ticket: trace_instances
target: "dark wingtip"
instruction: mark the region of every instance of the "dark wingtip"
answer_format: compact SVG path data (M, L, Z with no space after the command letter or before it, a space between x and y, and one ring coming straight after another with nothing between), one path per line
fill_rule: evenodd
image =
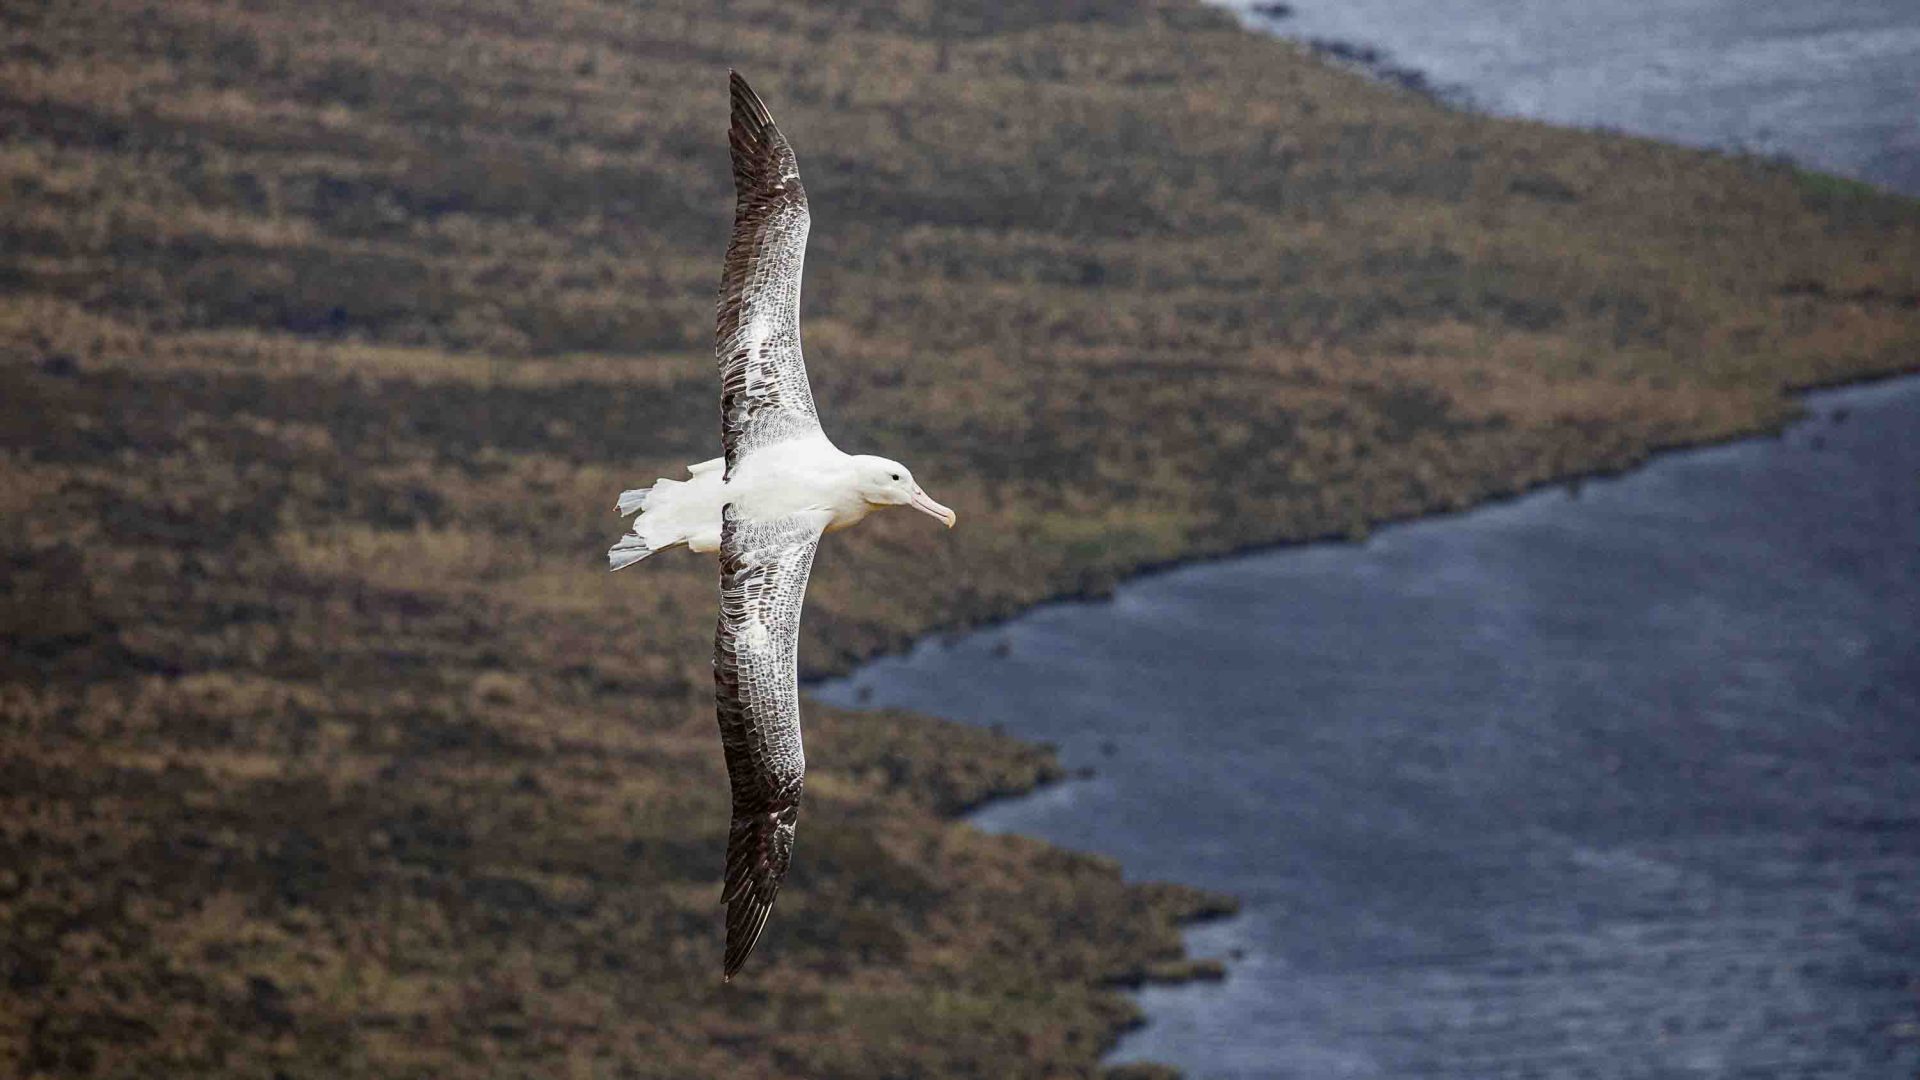
M744 77L736 70L729 70L729 84L732 120L735 128L752 134L758 138L764 138L767 130L775 126L769 110Z
M731 824L722 899L727 910L723 978L728 980L742 968L763 934L789 864L798 809L800 782L797 777L789 786L789 791L763 808L735 813Z
M779 884L776 880L763 893L758 889L729 903L727 938L723 962L723 982L729 982L744 966L765 931Z

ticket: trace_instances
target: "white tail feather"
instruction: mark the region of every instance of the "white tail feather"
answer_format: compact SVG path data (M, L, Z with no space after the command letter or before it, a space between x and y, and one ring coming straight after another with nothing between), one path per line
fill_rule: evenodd
M609 571L616 571L638 562L654 553L654 549L635 533L628 533L608 551Z
M622 492L618 498L616 508L619 514L624 517L645 509L653 488L632 489Z
M622 516L638 512L630 531L607 553L611 570L621 569L660 551L683 545L701 553L717 551L720 543L721 508L725 498L723 459L715 459L688 467L689 480L660 479L653 487L624 491L615 504Z

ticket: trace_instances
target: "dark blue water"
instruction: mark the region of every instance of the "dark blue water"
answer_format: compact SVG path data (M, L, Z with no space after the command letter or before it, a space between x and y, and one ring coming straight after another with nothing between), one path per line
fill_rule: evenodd
M1383 50L1390 65L1409 67L1483 110L1568 125L1608 127L1697 146L1788 156L1804 164L1920 196L1920 3L1915 0L1307 0L1291 0L1291 14L1275 19L1271 0L1215 0L1240 13L1249 26L1303 40L1340 39Z
M1116 1058L1173 1061L1197 1077L1913 1077L1920 1072L1920 378L1810 396L1811 417L1784 436L1669 456L1632 475L1385 530L1363 545L1310 545L1182 569L1129 583L1110 602L1057 604L951 643L932 641L814 691L827 701L903 707L988 724L1059 745L1065 763L1095 775L984 810L975 822L1117 857L1133 877L1183 881L1240 895L1244 913L1189 934L1194 952L1229 959L1225 983L1147 990L1148 1025L1124 1041Z

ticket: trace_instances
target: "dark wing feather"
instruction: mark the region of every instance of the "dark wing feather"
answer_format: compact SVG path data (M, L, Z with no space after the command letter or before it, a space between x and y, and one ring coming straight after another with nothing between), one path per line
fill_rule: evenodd
M724 509L721 551L721 605L715 647L716 706L732 793L732 812L723 897L727 907L726 978L737 972L758 940L790 861L804 773L796 663L799 623L810 566L826 521L824 514L799 514L767 522L739 521L730 505Z
M736 198L734 225L725 261L716 322L716 354L722 378L722 434L729 475L746 452L820 430L804 364L799 331L799 297L810 218L796 158L762 102L738 73L732 73L730 143Z

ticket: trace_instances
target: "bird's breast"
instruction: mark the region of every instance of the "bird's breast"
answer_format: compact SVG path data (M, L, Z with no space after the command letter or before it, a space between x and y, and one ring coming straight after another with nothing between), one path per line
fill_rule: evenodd
M759 521L773 520L804 512L826 512L832 515L831 528L839 528L857 521L864 503L853 488L854 474L848 458L823 440L798 440L761 448L741 460L725 485L725 498L743 519ZM842 521L850 514L859 514L850 520Z

